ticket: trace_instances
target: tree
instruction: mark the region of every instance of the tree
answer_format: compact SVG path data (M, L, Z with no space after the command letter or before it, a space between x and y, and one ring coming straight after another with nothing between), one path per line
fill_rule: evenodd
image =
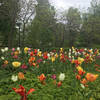
M68 9L67 13L65 13L66 21L66 27L68 31L69 34L68 35L69 41L68 39L69 43L69 46L74 46L78 35L80 35L78 33L80 32L81 18L80 13L77 8L74 8L72 7Z
M3 34L6 35L3 37L7 40L8 40L7 43L8 47L11 48L12 47L14 42L13 43L14 34L16 29L15 25L16 26L17 17L19 16L17 16L19 11L19 6L18 8L19 4L19 1L17 0L10 0L4 1L6 0L1 0L0 3L1 1L0 12L0 20L2 23L1 24L2 28L1 26L2 30L1 28ZM8 29L7 30L7 31L4 30ZM6 19L6 23L5 21ZM7 38L8 36L8 39Z
M27 24L28 26L28 22L29 24L31 20L34 19L35 13L35 8L37 4L35 0L20 0L20 10L18 23L19 21L22 25L22 45L24 48L25 37L26 29Z
M38 2L38 4L36 8L36 14L35 19L34 19L29 27L30 27L30 30L28 34L28 44L29 44L35 47L37 46L44 47L48 47L53 45L54 39L53 29L52 25L56 22L54 17L55 15L55 11L53 7L51 6L50 5L48 1L49 0L37 0Z

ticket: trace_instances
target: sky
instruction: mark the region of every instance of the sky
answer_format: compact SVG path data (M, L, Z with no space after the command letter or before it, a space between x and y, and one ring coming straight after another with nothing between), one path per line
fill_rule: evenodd
M74 7L82 9L85 9L86 10L90 5L91 0L49 0L51 4L55 6L55 8L61 10L65 10L69 8L70 7Z

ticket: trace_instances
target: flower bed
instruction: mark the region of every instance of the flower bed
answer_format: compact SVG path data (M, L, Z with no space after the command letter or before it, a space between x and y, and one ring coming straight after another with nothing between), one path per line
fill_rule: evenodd
M61 48L58 50L46 51L42 51L38 49L34 49L26 47L24 49L16 48L8 49L7 47L2 49L1 50L1 56L0 63L1 67L0 68L0 88L0 100L95 100L100 99L100 86L99 84L100 80L99 75L100 77L100 63L99 59L100 53L99 49L89 49L85 48L79 49L72 47L71 49L63 50L65 49Z

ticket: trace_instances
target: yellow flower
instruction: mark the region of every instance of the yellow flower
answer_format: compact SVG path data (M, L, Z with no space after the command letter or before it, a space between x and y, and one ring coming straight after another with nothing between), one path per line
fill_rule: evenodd
M38 56L42 56L42 52L40 50L38 53Z
M58 54L56 52L55 57L58 58Z
M51 58L52 63L53 62L55 61L55 57L53 55Z
M83 70L81 66L78 66L77 68L78 72L80 70L84 71Z
M85 61L84 60L84 59L79 57L78 56L78 60L80 64Z
M63 48L60 48L60 52L63 52Z
M12 62L13 67L15 67L16 68L21 66L21 63L16 61L14 62Z
M29 49L28 47L27 47L26 48L25 46L24 51L26 54Z

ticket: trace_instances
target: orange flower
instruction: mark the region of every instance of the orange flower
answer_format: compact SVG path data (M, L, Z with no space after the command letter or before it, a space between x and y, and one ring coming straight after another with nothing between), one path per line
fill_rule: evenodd
M57 85L59 88L62 84L61 80L60 83L59 81Z
M87 73L86 75L86 79L91 82L95 81L97 79L98 75L97 74L95 75L91 73Z
M81 76L80 75L76 75L76 79L80 80L81 78Z
M81 70L79 70L78 73L80 75L84 75L85 73L85 71Z
M77 65L82 64L77 60L72 60L72 63L75 63Z
M25 79L24 74L21 72L18 73L18 78L21 79Z
M35 61L35 57L30 57L29 62Z
M6 61L5 59L4 64L6 64L7 66L8 62L7 59Z
M41 82L45 80L46 78L44 74L42 74L38 77Z
M15 51L14 54L14 55L18 55L19 53L19 51Z
M87 82L87 80L85 78L80 82L85 85Z
M33 66L36 66L36 63L32 63Z

